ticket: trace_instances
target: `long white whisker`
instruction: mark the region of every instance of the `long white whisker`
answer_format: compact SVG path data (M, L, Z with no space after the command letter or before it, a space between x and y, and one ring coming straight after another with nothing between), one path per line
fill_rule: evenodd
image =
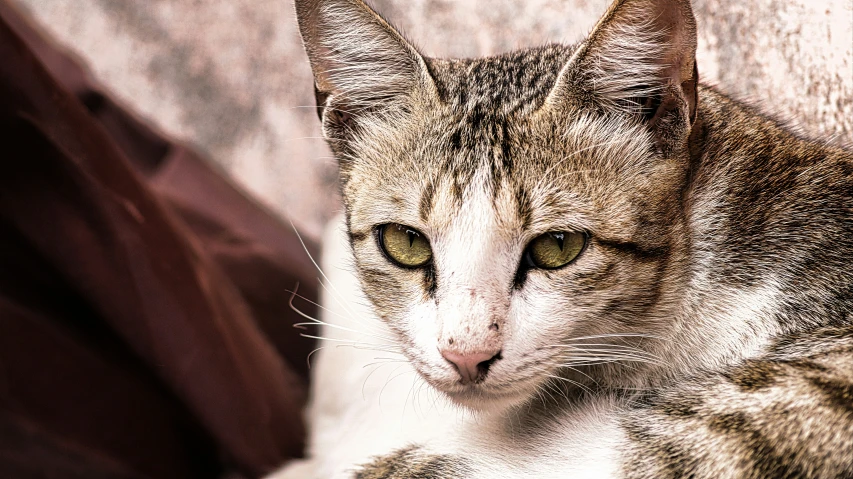
M327 276L313 257L303 239L292 221L290 223L296 235L309 259L326 282L336 293L333 297L338 303L345 310L353 317L356 317L346 304L343 304L338 298L341 294Z
M399 346L391 345L372 345L354 344L352 345L336 345L336 347L351 347L354 349L376 351L394 354L398 354L403 355L402 350Z
M567 341L574 341L591 339L608 338L634 337L655 339L662 340L668 340L668 339L653 335L646 334L640 333L611 333L609 334L604 334L594 335L575 337L567 339Z
M290 300L290 304L292 308L293 299L296 297L300 298L301 300L313 305L326 312L334 315L346 320L353 319L349 317L331 309L323 306L320 304L307 298L307 297L297 294L298 286L298 282L296 286L293 291L284 289L284 291L293 294Z
M574 367L563 364L561 366L575 372L584 376L593 382L597 385L599 385L598 381L597 381L593 378L587 374Z
M309 370L311 367L310 359L312 355L320 350L325 348L327 346L320 346L311 351L306 357L306 360Z
M575 358L565 358L566 363L560 364L565 366L574 365L580 366L583 365L590 365L593 363L630 362L656 365L660 365L660 363L646 359L627 356L601 355L597 356L583 356Z
M384 391L391 382L398 377L410 373L415 372L411 370L405 371L396 375L392 377L390 376L393 374L399 369L405 365L400 365L392 371L389 375L389 379L387 379L385 383L381 389L378 398L378 403L381 409L381 398Z
M564 358L566 360L572 360L578 358L603 358L624 359L628 359L649 362L655 362L655 358L651 358L623 353L612 353L604 351L599 352L595 351L585 351L590 354L582 354L574 356L570 355ZM603 354L595 354L597 353L605 353Z
M653 354L640 350L629 349L590 347L592 348L567 348L566 352L570 355L575 352L580 353L602 353L614 355L624 355L640 357L652 360L660 359Z
M363 399L364 400L366 401L366 397L365 388L366 384L372 375L382 367L388 364L393 364L390 362L382 362L372 370L365 378L363 382L361 390Z
M419 376L415 375L412 380L412 384L404 400L403 406L400 419L400 425L402 429L404 422L406 406L411 395L414 390L418 377ZM415 405L413 401L413 412L415 409Z
M300 327L300 329L304 329L304 326L324 326L336 329L354 333L364 335L376 339L388 341L393 341L393 339L388 337L378 335L364 332L353 329L335 324L331 323L324 322L313 318L309 318L313 320L309 322L296 323L292 326L296 327Z
M342 300L338 298L334 291L330 290L325 284L321 282L320 285L335 301L345 309L349 316L349 318L342 316L343 318L352 320L362 326L375 331L378 328L374 325L367 323L356 316L346 307L342 305Z
M535 368L544 373L546 377L548 377L566 382L576 386L582 389L591 395L592 391L588 387L582 384L572 380L551 374L548 370L540 368Z
M336 345L336 347L351 347L355 349L370 350L398 354L402 354L400 347L395 345L384 345L368 343L358 342L345 339L330 338L302 333L300 335L304 337L309 338L333 342L344 343Z
M632 346L625 344L601 343L579 343L575 344L558 344L547 346L550 347L560 347L568 349L577 350L581 350L587 347L595 347L618 348L628 350L641 351L645 352L645 350Z
M288 304L291 310L295 312L300 316L311 321L319 322L319 321L303 312L293 305L293 300L296 294L296 290L298 290L298 282L289 300ZM298 326L298 324L294 324L294 328Z
M408 362L408 360L404 359L381 358L380 358L373 358L376 359L383 359L380 361L376 361L363 365L362 368L366 368L373 365L385 363L396 362Z

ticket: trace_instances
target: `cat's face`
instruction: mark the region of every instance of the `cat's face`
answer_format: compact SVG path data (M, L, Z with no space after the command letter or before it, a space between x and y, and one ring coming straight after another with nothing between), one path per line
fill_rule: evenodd
M672 297L673 266L682 245L672 243L680 237L679 192L686 171L678 163L661 161L653 154L648 132L636 126L605 122L582 115L567 117L544 113L528 117L484 120L494 125L473 125L452 110L438 107L427 120L389 124L356 152L360 160L351 165L344 190L357 268L364 289L382 319L399 334L409 359L428 382L463 403L522 397L565 364L583 365L608 356L641 355L624 347L588 346L584 344L643 345L634 335L665 336ZM464 385L456 368L445 356L447 351L498 356L476 380ZM477 130L494 128L502 130L500 141L485 135L462 147L454 147L454 135L478 137Z
M584 63L600 46L591 41L579 48L552 46L489 59L470 61L425 60L360 2L340 0L324 10L313 3L299 7L301 25L318 80L325 132L341 163L347 219L359 278L379 317L398 335L405 353L425 380L460 404L476 408L496 408L524 401L546 382L575 370L595 372L589 367L603 362L642 362L654 355L654 337L666 337L676 314L685 247L683 239L682 191L687 175L683 146L691 111L689 95L662 79L632 84L620 97L619 86L607 85L599 99L587 92L591 68ZM345 44L355 33L334 37L335 28L368 35L379 47ZM335 26L337 15L344 12L356 27ZM621 79L658 70L642 64ZM322 26L331 29L328 38L311 42ZM338 54L340 64L317 66ZM638 113L632 106L645 101L651 106ZM606 29L599 43L609 40Z

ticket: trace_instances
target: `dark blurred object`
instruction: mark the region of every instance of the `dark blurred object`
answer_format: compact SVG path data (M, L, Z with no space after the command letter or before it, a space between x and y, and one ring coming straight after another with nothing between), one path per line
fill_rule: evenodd
M307 383L305 358L313 345L291 328L299 317L288 307L289 291L299 282L299 295L316 300L316 281L312 266L293 230L248 198L191 150L163 138L120 107L96 85L72 58L50 45L9 6L0 0L0 331L0 478L215 478L235 470L252 478L301 455L304 438L302 415ZM302 311L314 315L313 303L296 301Z

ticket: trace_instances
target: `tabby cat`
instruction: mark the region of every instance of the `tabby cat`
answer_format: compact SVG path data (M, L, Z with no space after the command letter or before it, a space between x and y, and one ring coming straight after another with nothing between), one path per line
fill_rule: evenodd
M478 417L448 437L399 449L351 469L356 478L618 477L623 478L853 478L853 154L800 136L752 108L698 82L695 20L688 0L617 0L583 42L573 45L554 44L481 59L428 59L361 0L296 0L298 23L315 77L316 93L324 134L339 163L347 229L361 288L419 376L453 403Z

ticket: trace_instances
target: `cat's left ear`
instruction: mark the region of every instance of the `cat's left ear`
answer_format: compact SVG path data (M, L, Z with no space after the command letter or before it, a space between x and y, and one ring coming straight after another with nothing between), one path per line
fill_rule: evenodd
M616 0L565 66L547 102L579 102L607 111L637 116L647 123L662 151L670 151L686 139L696 118L698 73L695 58L697 41L696 26L689 0Z
M436 88L423 58L414 46L377 13L361 0L296 0L295 5L300 32L314 74L317 105L326 133L344 137L352 130L355 117L361 113L377 109L387 109L406 100L418 91L427 91Z

